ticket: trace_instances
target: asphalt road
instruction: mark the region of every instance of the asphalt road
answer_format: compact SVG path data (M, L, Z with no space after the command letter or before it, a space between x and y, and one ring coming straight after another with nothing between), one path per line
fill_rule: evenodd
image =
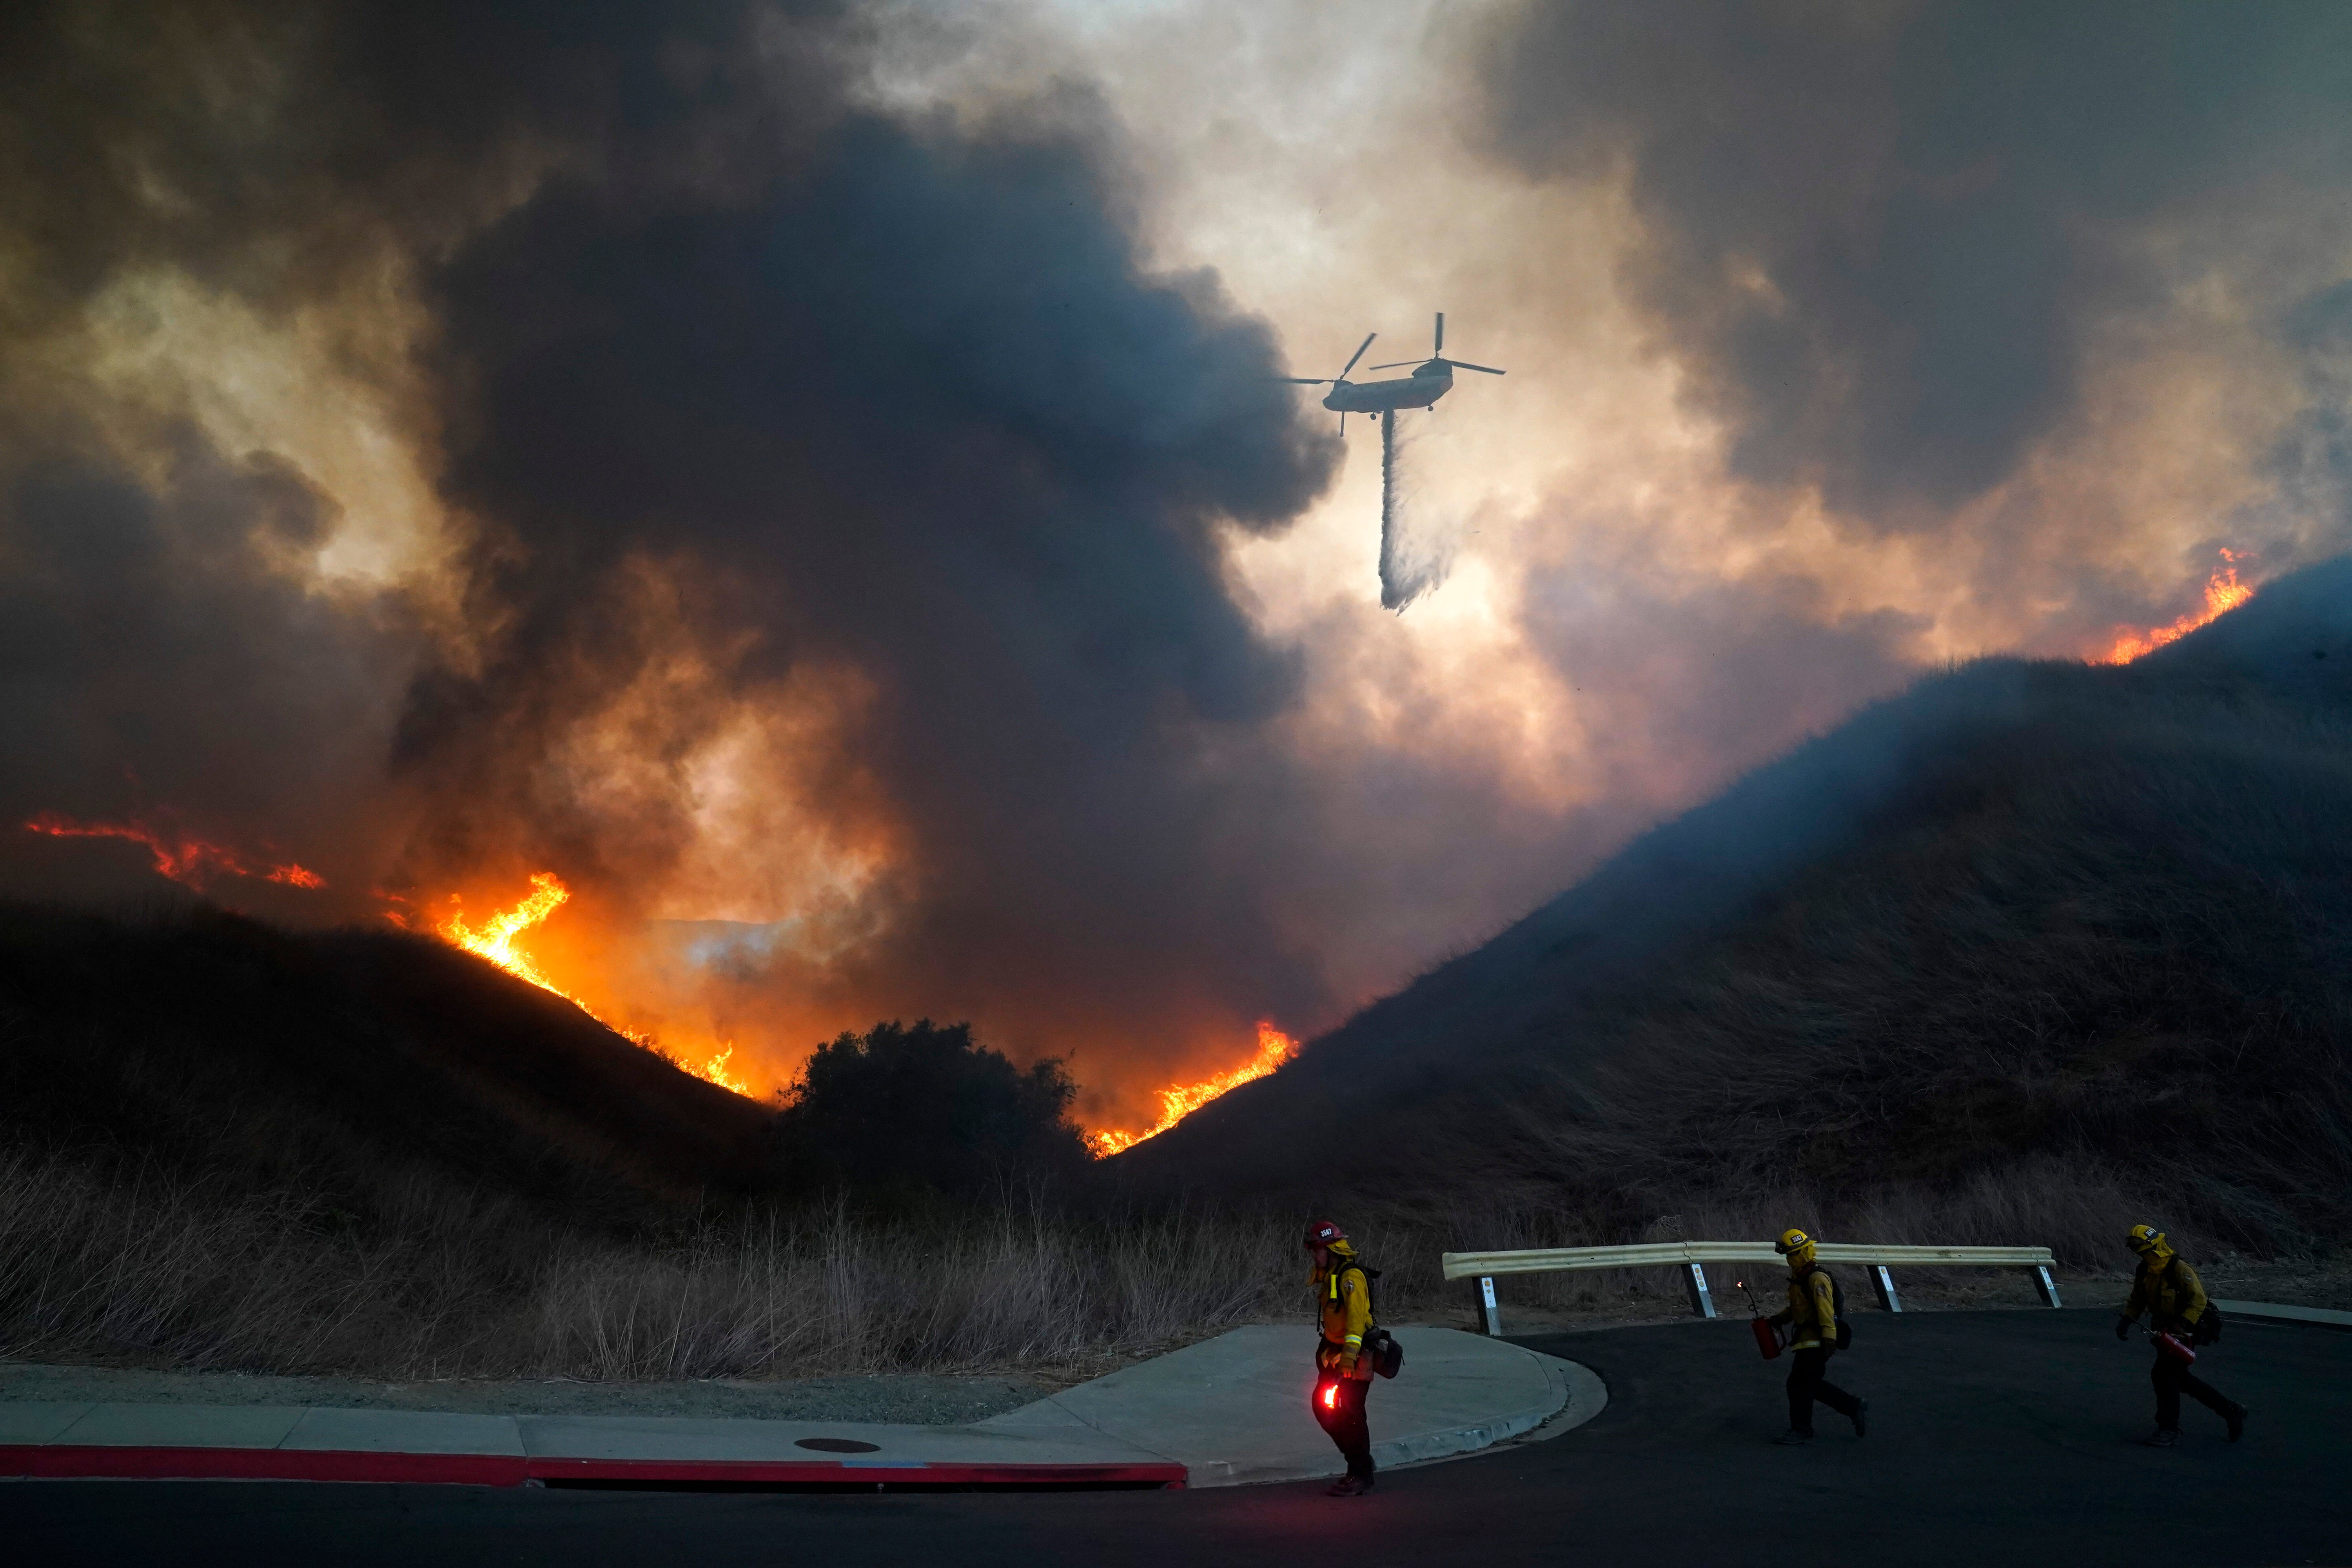
M1386 1476L1371 1498L1333 1500L1318 1483L1189 1492L845 1496L664 1494L234 1483L13 1483L0 1486L0 1534L14 1562L42 1563L414 1564L1284 1564L1651 1563L1771 1560L1803 1548L1812 1563L2099 1564L2352 1563L2352 1333L2234 1322L2199 1370L2254 1413L2242 1443L2227 1445L2218 1418L2189 1404L2181 1447L2162 1452L2136 1446L2152 1422L2146 1343L2116 1343L2106 1310L1861 1315L1854 1351L1833 1363L1832 1379L1873 1400L1873 1436L1857 1441L1823 1411L1811 1447L1778 1448L1767 1440L1784 1426L1780 1363L1762 1363L1742 1321L1607 1331L1523 1342L1594 1367L1612 1392L1603 1415L1553 1440Z

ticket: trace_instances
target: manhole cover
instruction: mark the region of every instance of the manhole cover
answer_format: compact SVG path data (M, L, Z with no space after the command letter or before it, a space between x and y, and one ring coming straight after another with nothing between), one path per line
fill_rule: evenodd
M832 1437L811 1437L795 1440L795 1446L806 1449L836 1453L867 1453L878 1451L878 1445L853 1439Z

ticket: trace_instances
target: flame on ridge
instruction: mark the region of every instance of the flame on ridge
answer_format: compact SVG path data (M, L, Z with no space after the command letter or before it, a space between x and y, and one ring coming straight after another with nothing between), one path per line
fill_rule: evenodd
M736 1046L730 1041L700 1065L685 1060L662 1047L654 1036L631 1030L608 1020L578 997L552 983L515 943L516 938L541 923L571 899L569 889L553 873L541 871L530 875L531 892L512 908L497 912L478 926L470 926L455 912L437 928L439 934L457 947L482 958L510 973L566 1000L605 1026L672 1062L682 1070L749 1099L751 1085L727 1069ZM395 923L406 923L394 913Z
M2239 581L2235 563L2241 558L2238 553L2225 548L2220 552L2225 564L2214 572L2204 589L2204 611L2182 616L2172 625L2141 631L2120 629L2110 649L2091 662L2108 665L2124 665L2203 626L2253 597L2254 588Z
M1140 1133L1105 1130L1088 1132L1087 1141L1097 1159L1110 1156L1169 1130L1185 1116L1239 1085L1265 1077L1292 1058L1299 1049L1297 1041L1263 1019L1257 1025L1258 1048L1254 1058L1237 1068L1191 1085L1173 1086L1160 1089L1161 1115L1156 1125Z
M267 880L310 890L325 888L324 878L297 864L257 864L227 847L152 826L134 818L123 823L83 823L56 813L44 813L23 824L25 830L57 837L95 837L121 839L139 844L150 850L157 873L200 891L211 876L218 874Z

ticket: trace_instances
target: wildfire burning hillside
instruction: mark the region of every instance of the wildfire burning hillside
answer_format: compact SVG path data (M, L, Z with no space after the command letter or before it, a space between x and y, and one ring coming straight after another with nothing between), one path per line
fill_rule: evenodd
M2183 616L2169 626L2141 630L2119 629L2113 645L2093 663L2121 666L2175 641L2249 601L2254 595L2253 586L2240 583L2236 571L2237 553L2224 548L2221 552L2225 564L2215 571L2204 588L2205 609Z
M322 889L326 884L320 876L295 863L258 863L227 847L134 820L122 823L80 822L56 813L45 813L24 824L26 830L51 837L114 838L136 843L149 849L158 874L201 891L215 875L256 879L307 889Z
M1161 1114L1157 1123L1142 1133L1107 1130L1091 1131L1087 1139L1097 1158L1108 1157L1170 1130L1189 1114L1235 1088L1272 1073L1297 1054L1297 1042L1263 1020L1257 1025L1258 1048L1254 1058L1237 1068L1190 1085L1173 1086L1160 1089Z
M541 871L530 875L531 893L512 908L495 913L478 926L468 924L460 914L453 913L436 929L446 941L531 984L566 999L610 1028L646 1048L667 1055L655 1037L624 1027L604 1017L578 996L553 983L515 942L519 936L541 923L571 899L569 889L553 873ZM730 1042L698 1064L672 1057L683 1069L740 1095L751 1096L751 1084L728 1070L735 1047Z

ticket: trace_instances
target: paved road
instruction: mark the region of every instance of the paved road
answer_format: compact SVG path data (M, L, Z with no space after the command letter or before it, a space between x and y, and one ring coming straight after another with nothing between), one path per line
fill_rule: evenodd
M1874 1400L1874 1436L1857 1443L1825 1418L1811 1448L1780 1449L1765 1440L1780 1426L1780 1366L1759 1363L1742 1322L1692 1324L1528 1339L1529 1346L1585 1362L1610 1384L1609 1409L1596 1421L1547 1442L1390 1475L1370 1499L1328 1500L1315 1484L1187 1492L873 1497L665 1494L259 1484L18 1483L0 1487L0 1533L15 1561L47 1563L456 1564L1311 1564L1637 1563L1774 1559L1809 1534L1838 1563L2251 1565L2352 1560L2352 1333L2236 1323L2200 1370L2255 1411L2245 1442L2225 1445L2217 1421L2191 1405L2184 1445L2168 1453L2137 1447L2151 1411L2145 1346L2114 1342L2104 1310L1865 1315L1834 1376Z

